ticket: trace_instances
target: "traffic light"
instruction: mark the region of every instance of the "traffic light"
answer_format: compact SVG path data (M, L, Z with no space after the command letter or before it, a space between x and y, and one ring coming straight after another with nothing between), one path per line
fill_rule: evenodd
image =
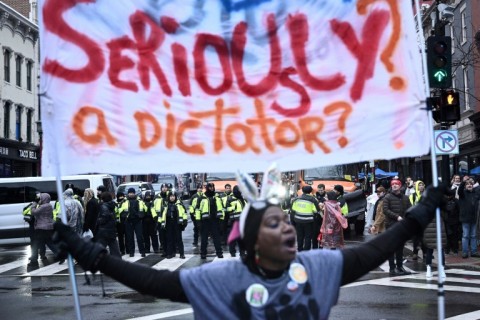
M452 85L452 62L451 41L451 37L445 36L430 36L427 40L427 62L429 82L431 88L450 88Z
M460 106L459 93L452 90L442 90L440 98L440 118L441 122L455 122L460 120Z

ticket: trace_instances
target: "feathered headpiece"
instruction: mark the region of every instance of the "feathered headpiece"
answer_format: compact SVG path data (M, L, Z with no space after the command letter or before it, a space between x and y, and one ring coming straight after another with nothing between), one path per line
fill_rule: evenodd
M277 170L276 164L274 163L266 171L263 176L260 192L255 182L249 174L241 172L237 172L237 179L239 187L243 197L247 202L240 216L239 221L235 221L228 239L228 244L238 239L243 239L245 235L245 228L247 219L250 214L257 214L269 205L279 205L285 195L285 193L282 185L281 172Z

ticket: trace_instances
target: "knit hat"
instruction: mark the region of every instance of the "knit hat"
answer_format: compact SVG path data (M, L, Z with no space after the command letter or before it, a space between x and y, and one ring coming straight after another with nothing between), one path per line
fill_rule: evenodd
M127 193L136 193L135 189L133 188L129 188Z
M401 186L402 184L402 182L401 181L397 179L393 179L392 181L391 179L390 185L393 186L395 184Z
M99 191L103 192L107 191L106 187L103 185L101 185L97 187L97 191Z

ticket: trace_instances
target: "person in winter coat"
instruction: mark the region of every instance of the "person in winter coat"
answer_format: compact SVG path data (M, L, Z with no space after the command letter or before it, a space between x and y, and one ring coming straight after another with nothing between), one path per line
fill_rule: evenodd
M412 206L415 206L420 200L422 196L425 191L425 185L423 181L419 180L417 180L414 185L414 191L409 195L409 199ZM411 240L413 240L413 254L412 259L417 261L418 257L418 254L420 247L421 249L425 259L426 249L423 245L421 238L422 237L415 237Z
M433 252L436 247L437 249L437 234L436 236L437 222L434 218L427 227L424 232L422 242L425 249L426 256L425 261L427 269L426 274L426 279L428 280L432 279L432 273L431 266L433 258ZM440 220L441 224L441 232L442 248L445 243L446 239L445 230L443 222L443 215ZM444 250L442 250L441 255L438 252L438 256L441 256L442 265L445 266L445 257ZM444 271L440 276L444 279L447 277Z
M118 213L121 217L121 215L126 213L125 232L126 230L126 244L130 257L133 257L135 253L135 243L134 236L136 236L137 243L139 251L142 257L146 257L144 244L143 231L142 220L145 215L145 210L146 208L144 202L139 198L137 198L135 188L129 188L127 194L128 192L128 199L122 203L122 206L118 209Z
M208 242L208 236L212 236L217 258L223 258L223 253L220 236L220 225L224 218L223 204L220 198L215 192L215 185L212 183L207 183L205 194L200 203L200 207L196 217L198 221L201 221L201 225L200 229L201 235L201 259L206 259Z
M32 253L29 265L27 266L34 267L38 266L38 256L39 248L43 248L46 244L56 254L56 246L52 243L53 227L53 208L50 203L51 199L49 193L41 193L39 199L35 199L31 207L31 213L35 219L34 226L35 230L34 235L34 240L32 244Z
M341 286L352 282L382 264L389 255L403 247L405 242L415 234L421 233L434 216L436 207L442 207L443 188L432 188L419 204L406 213L403 220L395 224L387 231L369 241L353 247L340 250L317 250L297 252L295 242L295 229L279 205L279 201L272 198L257 198L250 201L247 209L243 211L239 223L233 226L231 240L238 236L247 255L241 260L233 259L191 268L181 268L174 271L155 269L139 263L131 263L105 254L104 248L92 242L85 241L60 222L55 225L57 242L77 259L82 267L93 272L99 270L110 277L144 294L148 294L158 298L190 303L197 319L328 319L332 307L337 304ZM268 189L261 194L269 194ZM257 189L247 188L252 192ZM255 186L252 179L250 185Z
M370 233L374 234L378 234L384 232L385 230L385 216L383 212L383 201L386 194L386 191L384 187L379 187L376 191L378 198L373 208L374 212L374 221L370 229Z
M323 222L323 203L327 200L326 189L325 191L325 186L324 184L320 184L317 186L317 190L315 194L315 198L318 200L319 206L320 209L318 213L314 215L313 233L312 240L312 249L318 249L319 247L319 241L317 240L320 234L320 228Z
M391 192L386 195L383 202L383 212L386 218L385 223L386 228L389 229L399 222L403 220L407 211L411 206L411 204L408 197L400 191L402 184L400 180L393 179L391 182ZM388 273L392 276L410 274L403 267L403 247L397 250L389 259L390 272Z
M198 214L199 216L199 209L201 201L204 197L203 192L203 188L201 184L197 184L197 193L193 195L190 201L190 205L189 210L191 219L193 223L193 241L192 245L195 247L198 247L198 242L200 234L200 230L199 226L201 222L196 219L196 215Z
M246 205L246 201L243 197L241 192L238 186L233 186L233 190L229 204L229 208L231 224L232 225L239 220L241 213ZM245 254L241 249L238 241L229 241L229 251L232 257L236 257L236 247L238 246L239 251L242 258Z
M67 220L67 224L77 233L82 234L83 230L84 222L84 211L82 206L80 202L73 198L74 194L72 189L67 189L63 194Z
M328 200L324 202L324 216L322 225L320 229L321 237L321 248L328 248L332 249L343 248L344 244L343 230L348 226L348 222L346 218L342 215L341 210L340 204L337 200L337 194L333 191L329 191L327 194L327 198Z
M122 191L117 192L115 205L116 205L115 209L116 219L116 226L119 245L120 250L122 256L126 253L129 254L128 247L126 244L126 219L129 211L125 211L119 212L126 200L125 195Z
M95 238L95 229L96 231L95 225L97 221L98 216L99 204L97 198L95 198L95 194L93 189L87 188L84 192L84 197L83 201L84 203L84 211L85 215L83 229L84 232L91 230Z
M118 242L116 236L116 229L115 208L116 204L113 200L111 193L107 192L102 192L100 196L101 196L101 203L99 207L99 212L96 224L96 236L95 241L106 247L108 246L110 254L121 258L121 255Z
M152 247L154 253L159 253L159 243L157 233L157 229L158 219L157 214L154 208L154 202L153 195L152 191L149 190L144 193L145 215L142 221L143 236L145 244L145 253L151 253L150 247Z
M467 259L470 251L470 257L474 257L479 258L480 256L477 252L476 221L477 221L476 210L478 203L478 196L473 189L473 183L467 180L462 182L458 187L459 205L459 219L462 224L462 258Z
M462 236L462 227L460 223L459 216L459 208L458 201L455 196L455 192L451 192L448 196L447 204L446 202L444 217L445 221L445 226L447 239L447 243L445 247L445 253L449 255L450 251L454 254L458 254L459 241L461 240Z
M161 226L165 229L166 239L166 248L167 260L175 257L176 248L178 248L179 253L181 259L185 259L183 241L182 236L182 232L186 225L188 217L181 201L177 199L176 193L171 193L168 198L168 202L163 211L161 221Z

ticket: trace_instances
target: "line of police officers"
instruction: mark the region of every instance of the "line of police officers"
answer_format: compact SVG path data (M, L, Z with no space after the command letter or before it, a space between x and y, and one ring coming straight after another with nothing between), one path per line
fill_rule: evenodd
M172 184L162 184L160 193L155 196L151 191L146 191L142 198L136 195L135 189L131 188L127 190L127 198L123 192L117 193L115 212L118 241L121 254L128 254L133 258L135 251L135 236L137 241L138 250L142 257L151 252L158 253L162 252L162 257L173 258L178 251L180 258L185 258L182 234L187 225L188 219L186 210L183 204L172 191ZM214 183L206 183L204 192L201 184L197 186L197 193L191 198L189 211L193 226L193 246L198 246L199 236L201 241L200 252L202 259L206 259L207 254L208 238L212 238L217 257L223 258L222 245L226 244L227 238L233 223L238 220L246 202L237 185L232 189L230 184L225 184L225 193L221 196L217 195ZM304 186L302 190L303 194L293 200L289 210L290 218L297 231L297 251L308 250L319 247L317 239L323 216L323 203L325 199L325 186L321 184L317 188L317 193L312 195L313 190L311 186ZM337 193L343 214L348 214L348 207L343 198L343 187L338 185L333 188ZM235 241L229 245L229 251L232 257L236 256L237 246L241 256L245 255ZM59 204L55 204L54 211L54 221L60 210ZM29 217L30 207L25 207L24 216ZM97 190L98 197L103 190L99 186ZM40 256L44 256L45 249L41 248ZM33 222L29 226L33 230Z

